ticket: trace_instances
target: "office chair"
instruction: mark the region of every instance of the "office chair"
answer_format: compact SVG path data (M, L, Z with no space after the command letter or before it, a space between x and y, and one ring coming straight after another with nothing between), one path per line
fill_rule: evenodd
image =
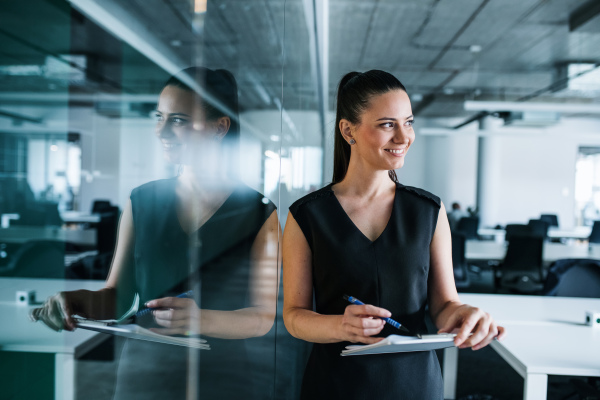
M99 213L106 209L111 207L112 206L109 200L95 200L93 203L91 212L94 214Z
M62 241L40 240L33 240L25 243L15 252L7 266L0 271L0 276L9 277L38 278L64 278L65 272L65 245Z
M588 240L589 243L600 243L600 221L594 221L593 227L589 237Z
M466 236L460 232L452 232L452 257L454 276L455 284L457 289L463 289L470 286L470 280L467 271L467 264L465 255L466 243Z
M542 214L540 217L540 219L545 221L548 222L549 226L554 226L558 227L559 226L558 222L558 218L556 214Z
M116 244L118 223L120 212L119 208L115 206L107 206L100 213L100 221L96 224L97 236L97 249L100 254L105 253L114 253Z
M509 239L507 251L504 261L496 268L495 275L495 282L496 286L514 292L526 294L533 294L542 290L543 286L543 238L530 235L514 235Z
M505 228L506 233L505 238L506 241L510 241L510 239L514 236L521 236L525 235L526 236L531 234L531 228L529 225L519 224L507 224Z
M456 231L464 234L467 240L470 239L478 239L478 235L479 217L464 217L459 220L456 229Z
M551 265L546 278L542 294L550 296L575 297L600 298L600 260L588 259L563 259L555 262Z
M600 260L588 259L565 259L554 262L551 266L547 276L542 294L549 296L600 298ZM579 378L569 380L574 392L564 400L573 398L573 395L578 395L578 398L600 398L600 380L597 378L587 378L587 381Z
M19 219L11 221L11 225L18 226L36 226L40 227L47 226L61 226L63 223L58 210L58 204L51 202L35 202L26 205L19 211L20 217Z
M530 231L534 236L538 236L543 238L546 239L548 238L548 230L550 225L547 221L540 219L530 219L528 224Z

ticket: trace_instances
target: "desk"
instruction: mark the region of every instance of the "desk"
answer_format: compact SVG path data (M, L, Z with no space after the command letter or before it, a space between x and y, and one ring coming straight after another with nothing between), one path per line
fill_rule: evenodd
M579 226L572 229L566 230L567 229L562 229L555 227L550 227L548 231L548 238L559 238L570 239L587 240L591 233L591 227L587 226Z
M470 294L459 294L462 302L481 308L492 315L499 323L507 329L508 335L502 342L494 341L491 346L525 381L523 399L528 400L546 400L548 375L584 376L600 376L600 360L596 355L600 354L600 329L584 326L585 310L600 310L600 299L591 299L533 296ZM446 399L455 399L456 372L459 350L455 348L445 349L444 362L444 387Z
M548 231L548 237L556 239L569 239L586 240L589 238L591 231L591 227L587 226L578 226L572 229L562 229L555 227L550 227ZM504 229L480 228L478 231L478 235L483 236L490 236L494 237L498 241L504 241L505 235L506 233Z
M80 329L73 332L56 333L42 323L34 323L29 320L28 313L33 306L18 306L15 302L15 292L19 290L36 290L37 300L43 300L59 291L80 289L97 290L104 286L104 281L91 281L44 279L0 278L0 315L2 315L2 329L0 329L0 351L35 353L54 353L55 399L74 399L75 358L80 357L106 339L106 335L101 335L95 332Z
M543 257L544 263L550 263L560 259L577 258L581 258L600 259L600 245L593 244L589 246L586 244L572 244L568 245L560 243L544 242ZM478 260L497 261L502 261L506 255L507 244L503 242L486 241L468 240L466 244L466 249L465 256L467 260L472 261Z
M96 243L96 229L90 229L83 230L73 229L64 229L56 227L42 227L20 226L14 226L7 228L0 228L0 242L11 243L24 243L33 240L54 240L95 247Z
M60 213L61 219L66 223L96 223L100 221L100 214L91 214L86 212L74 211L64 211Z

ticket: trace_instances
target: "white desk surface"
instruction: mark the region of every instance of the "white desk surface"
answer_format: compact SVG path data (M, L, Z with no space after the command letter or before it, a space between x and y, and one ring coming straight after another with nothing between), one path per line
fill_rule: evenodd
M591 227L587 226L578 226L571 229L563 229L555 227L550 227L548 231L548 237L553 238L578 239L581 240L586 240L590 235L591 231ZM505 236L505 229L480 228L477 233L481 236L492 236L499 237L502 241Z
M87 212L77 211L61 211L60 214L61 218L64 222L71 223L96 223L100 221L100 216L97 214L92 214Z
M513 368L523 376L530 374L565 375L582 376L600 376L600 329L584 325L586 310L600 310L600 299L535 296L464 294L460 294L461 301L484 310L507 329L507 337L501 342L494 341L491 345Z
M74 332L55 332L40 322L35 323L30 321L28 314L29 310L39 306L17 306L15 300L17 290L36 290L37 301L42 301L59 291L80 289L97 290L104 286L104 281L43 279L7 278L0 278L0 314L3 318L0 328L0 351L12 351L71 354L76 358L86 352L104 339L101 335L91 331L79 329Z
M581 240L588 239L591 233L591 226L578 226L572 229L563 229L556 227L550 227L548 231L548 237L552 238L580 239Z
M544 262L549 263L560 259L575 258L581 258L600 259L600 245L596 244L591 245L578 243L568 244L544 242L543 258ZM507 244L503 242L488 241L468 240L466 243L466 251L465 255L467 260L495 260L500 261L504 259L506 252Z
M39 227L17 226L6 228L0 228L0 242L19 243L24 243L33 240L55 240L84 245L96 246L96 229L90 229L83 230L75 229L64 229L57 227Z

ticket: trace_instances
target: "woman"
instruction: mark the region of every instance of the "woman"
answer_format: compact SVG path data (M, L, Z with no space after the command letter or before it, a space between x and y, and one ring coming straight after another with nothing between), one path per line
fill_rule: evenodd
M133 190L120 222L117 247L105 288L96 292L84 291L62 292L52 297L35 315L53 329L76 329L73 314L95 319L115 318L129 308L135 292L139 293L141 302L153 308L154 330L167 335L197 333L207 338L212 350L190 354L186 348L133 340L128 340L122 353L117 388L117 397L131 398L134 393L142 398L149 393L171 399L182 398L194 392L201 398L238 398L241 389L251 395L254 387L249 372L253 369L244 342L222 339L244 339L265 335L270 329L275 317L278 268L277 242L280 230L274 205L260 194L240 183L236 178L239 135L237 89L233 76L227 71L202 68L190 68L171 78L161 92L156 113L156 135L163 145L164 155L169 162L180 165L179 177L150 182ZM174 296L191 289L195 298L179 298ZM143 363L138 362L144 353Z
M504 331L483 311L460 303L454 286L449 227L444 207L439 198L423 190L400 185L394 170L403 167L405 157L415 138L410 100L403 85L389 73L373 70L364 73L352 72L343 77L338 87L333 180L331 184L298 200L290 208L283 239L284 293L284 323L293 336L315 343L305 371L301 398L306 399L350 398L443 399L443 388L438 361L433 351L348 357L341 357L340 353L350 342L371 344L399 331L385 324L381 317L392 317L416 333L426 333L425 314L427 303L433 321L441 332L456 332L455 346L479 349L496 337L502 338ZM343 298L345 293L363 301L367 305L349 305Z

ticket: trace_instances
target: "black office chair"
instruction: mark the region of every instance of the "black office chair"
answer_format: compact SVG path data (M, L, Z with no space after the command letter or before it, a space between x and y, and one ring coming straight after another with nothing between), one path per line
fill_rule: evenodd
M460 232L452 232L452 258L455 284L457 289L463 289L470 286L470 280L467 271L468 269L465 255L466 247L466 236Z
M25 205L19 212L21 218L11 221L11 225L16 226L61 226L63 223L58 210L58 204L51 202L33 202Z
M546 239L548 238L548 230L550 225L547 221L540 219L530 219L528 224L530 231L534 236L538 236L543 238Z
M478 235L479 217L464 217L459 220L455 230L460 233L464 234L467 240L472 239L478 239Z
M64 278L65 274L65 245L62 241L40 240L34 240L25 243L19 247L12 257L8 265L0 270L0 276L9 277L36 278Z
M600 298L600 260L588 259L563 259L553 263L549 269L545 282L542 294L550 296L575 297Z
M519 224L507 224L505 228L506 233L505 236L505 240L509 242L511 238L515 236L526 236L531 234L531 228L529 225Z
M504 261L496 268L495 275L495 282L498 288L507 289L511 292L526 294L535 294L539 292L543 289L543 239L530 234L528 235L513 235L509 241L506 255Z
M589 243L600 243L600 221L594 221L593 225L592 230L588 239Z
M93 203L91 212L94 213L99 213L106 209L110 208L112 206L109 200L95 200Z
M558 218L556 214L542 214L540 217L540 219L545 221L548 222L549 226L554 226L558 227L559 226L558 222Z
M600 260L588 259L563 259L553 263L550 268L544 286L543 294L548 296L600 298ZM600 380L597 378L587 378L587 381L582 379L572 379L569 381L574 391L573 394L565 398L565 400L574 398L573 395L586 399L600 398Z
M100 254L105 253L114 253L116 244L118 223L120 212L119 208L115 206L109 206L100 211L100 221L96 224L97 236L97 249Z

